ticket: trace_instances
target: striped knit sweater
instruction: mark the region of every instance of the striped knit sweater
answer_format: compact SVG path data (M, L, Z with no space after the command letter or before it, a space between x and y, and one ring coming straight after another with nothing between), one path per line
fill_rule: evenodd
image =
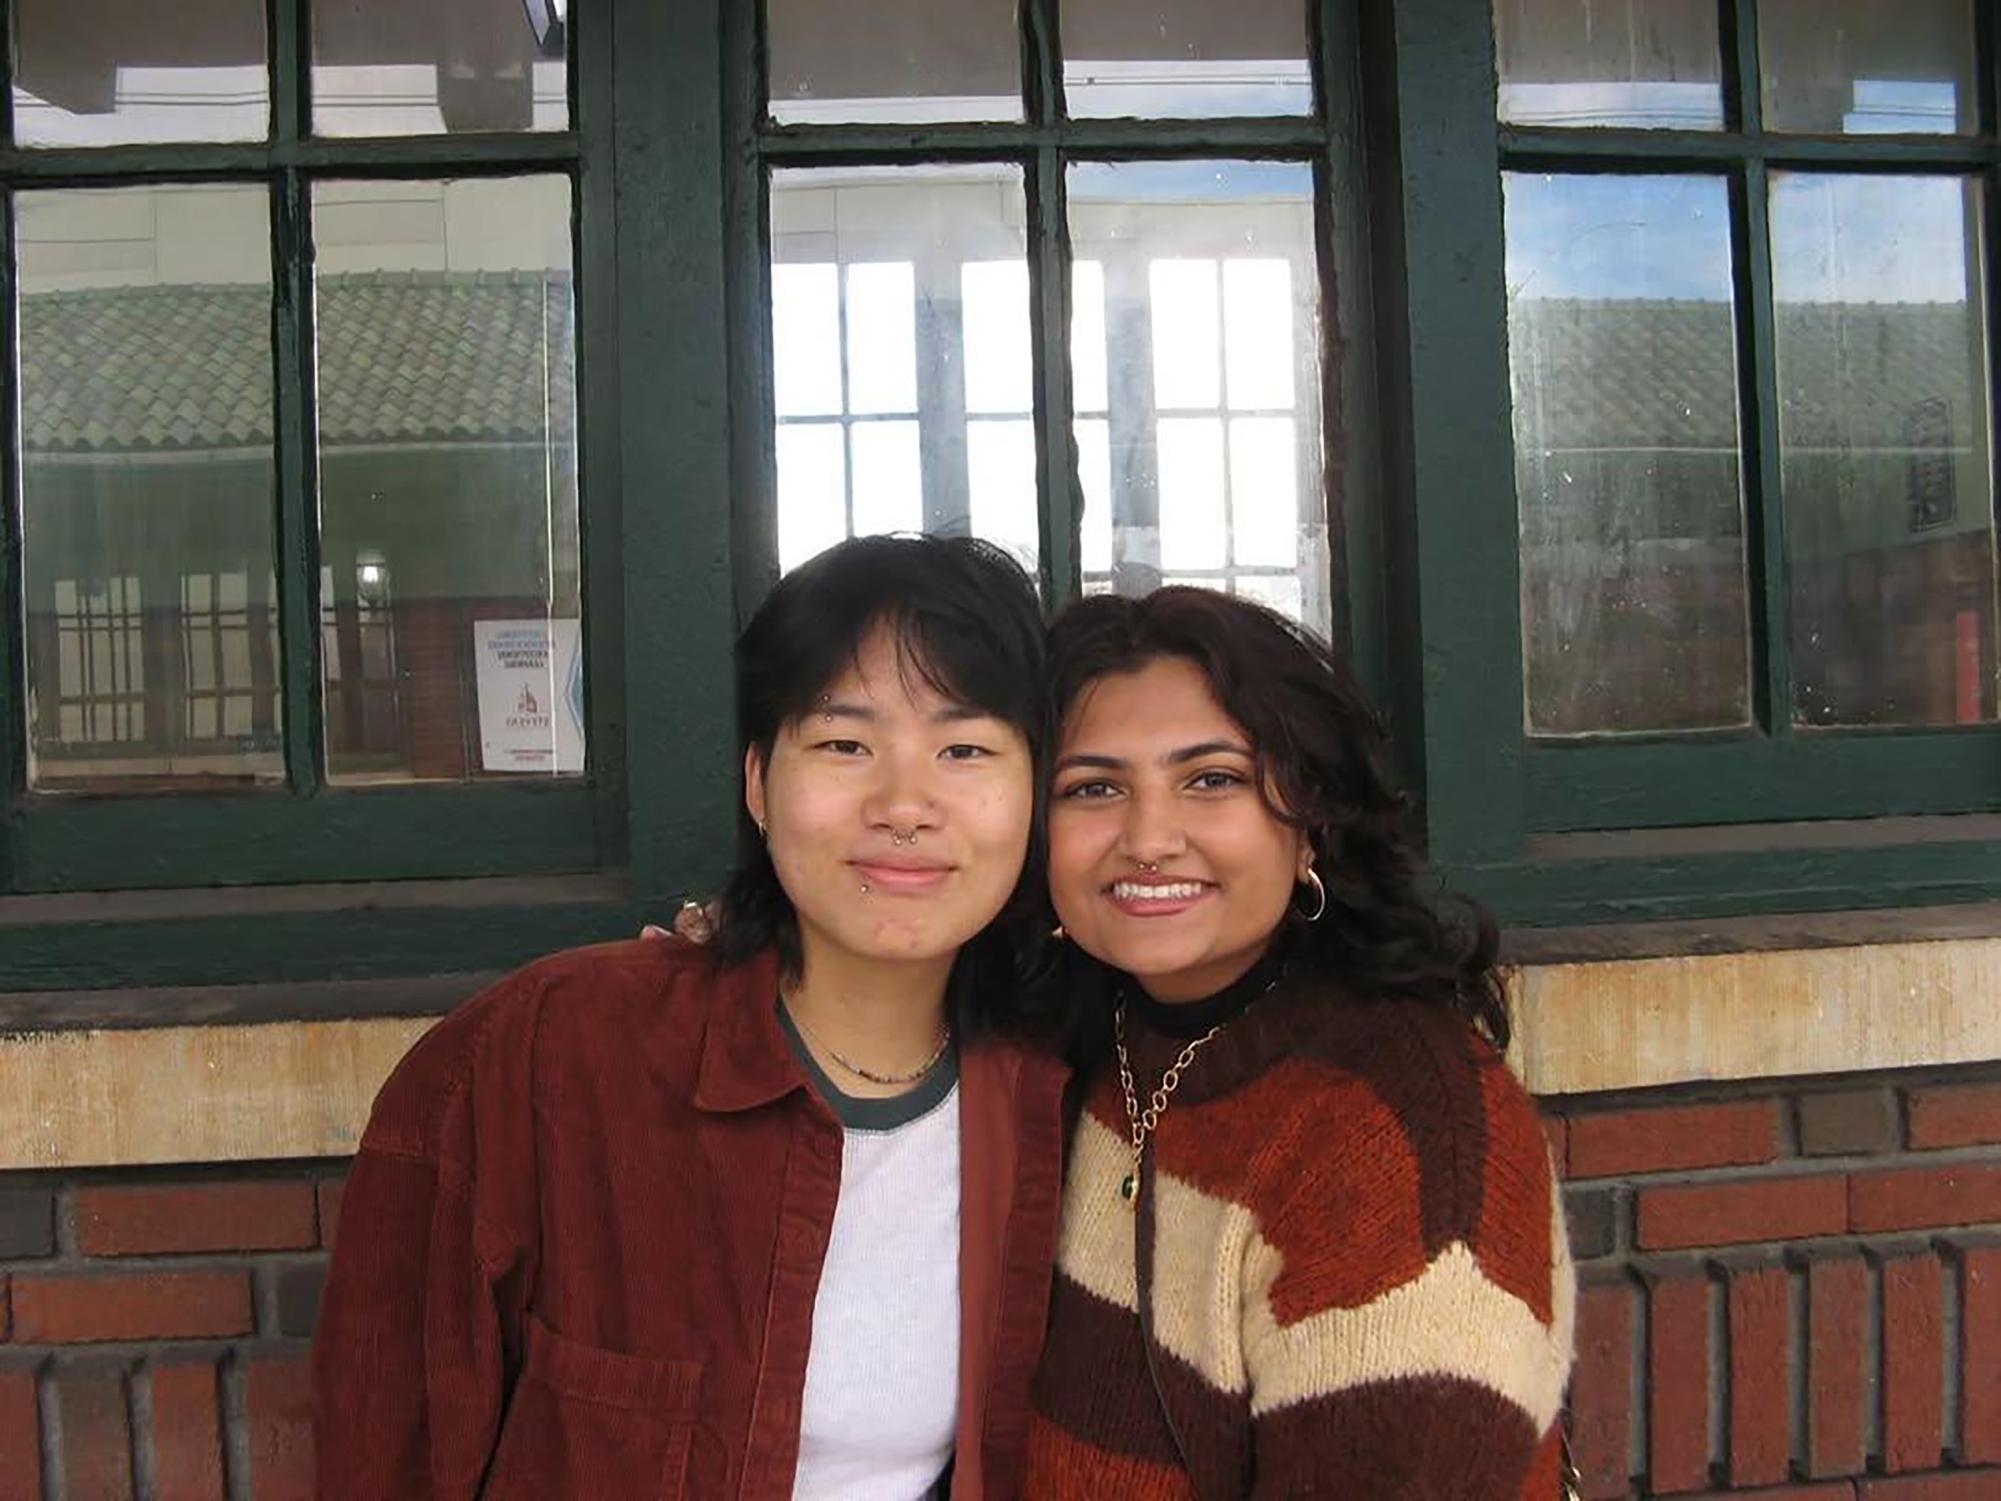
M1257 1003L1195 1057L1148 1147L1136 1210L1118 1192L1130 1162L1123 1096L1114 1069L1091 1085L1069 1165L1051 1330L1035 1389L1024 1496L1106 1498L1314 1496L1372 1501L1545 1501L1558 1494L1557 1418L1571 1360L1574 1282L1545 1140L1532 1104L1495 1053L1452 1014L1417 1002L1360 1003L1290 982ZM1129 1025L1135 1079L1143 1101L1182 1043Z

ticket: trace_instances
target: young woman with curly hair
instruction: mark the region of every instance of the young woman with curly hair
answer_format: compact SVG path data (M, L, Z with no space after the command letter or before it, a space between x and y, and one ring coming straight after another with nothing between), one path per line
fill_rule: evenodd
M1067 962L1085 1072L1068 1170L1049 1339L1036 1382L1024 1494L1035 1498L1318 1496L1390 1501L1506 1501L1557 1494L1559 1409L1570 1362L1574 1286L1547 1148L1533 1105L1501 1060L1508 1033L1490 919L1449 920L1428 896L1386 768L1379 724L1344 665L1313 637L1259 606L1205 590L1168 587L1143 598L1089 597L1060 616L1050 638L1055 767L1047 824L1051 897L1073 951Z

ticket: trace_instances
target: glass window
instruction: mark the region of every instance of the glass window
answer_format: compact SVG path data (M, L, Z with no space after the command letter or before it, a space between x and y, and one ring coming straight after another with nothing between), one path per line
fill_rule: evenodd
M322 136L435 135L449 133L564 130L569 126L566 55L571 0L428 0L418 5L386 0L312 0L312 129Z
M260 140L268 136L270 120L264 5L261 0L211 0L197 7L162 5L152 0L103 0L84 6L65 0L17 0L11 8L14 67L12 98L16 142L30 146L97 146L127 143Z
M1996 718L1996 574L1981 182L1974 178L1774 173L1771 224L1795 721L1807 726L1971 724Z
M21 192L15 201L19 270L21 462L31 785L39 788L133 791L198 790L283 777L282 726L275 630L273 417L268 192L261 186L184 186Z
M1022 119L1021 53L1015 0L766 0L766 30L770 117L780 123L1015 121Z
M337 782L459 780L500 775L581 773L584 765L570 185L561 175L457 181L323 181L314 190L325 716L329 778Z
M1312 113L1313 96L1303 0L1255 0L1223 7L1206 0L1160 0L1138 5L1123 0L1069 0L1062 8L1065 99L1069 116L1157 118L1304 115Z
M1740 726L1750 721L1748 597L1728 192L1722 177L1515 174L1505 174L1506 264L1520 535L1526 717L1532 734L1555 735Z
M787 570L849 535L900 530L972 533L997 541L1034 569L1039 543L1022 176L1013 166L777 170L771 177L771 273L779 557Z
M1772 130L1854 134L1915 133L1971 133L1978 128L1972 0L1762 0L1758 6L1764 123Z
M1073 359L1086 589L1141 593L1168 579L1206 584L1264 600L1324 632L1330 628L1330 579L1319 420L1319 289L1314 250L1311 170L1301 164L1215 160L1075 165L1069 171L1069 228L1073 255Z
M1724 122L1717 7L1713 0L1494 0L1500 119L1511 123L1552 126L1720 129Z

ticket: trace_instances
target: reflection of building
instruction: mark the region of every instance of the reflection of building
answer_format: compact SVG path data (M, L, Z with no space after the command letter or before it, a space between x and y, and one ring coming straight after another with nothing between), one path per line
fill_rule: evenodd
M21 0L13 9L21 56L13 81L18 126L26 140L91 140L97 122L117 115L139 139L260 139L267 122L265 7L217 0L198 5L105 5L102 0ZM317 111L322 133L344 134L343 121L366 121L369 131L522 130L567 117L562 50L564 4L525 0L454 0L451 5L378 8L353 4L316 6L308 44L318 87ZM115 60L102 40L109 29L118 37Z
M1738 458L1742 441L1733 307L1724 302L1518 298L1509 329L1517 370L1518 489L1522 508L1525 636L1534 722L1551 730L1742 724L1749 705L1745 533ZM1965 391L1987 389L1964 303L1788 304L1778 312L1777 346L1792 662L1802 723L1956 723L1993 715L1994 664L1977 655L1995 637L1990 518L1984 505L1958 502L1986 495L1986 412L1966 409ZM1667 681L1646 666L1672 661Z
M1315 513L1326 488L1320 393L1321 326L1308 171L1286 164L1203 162L1187 164L1093 164L1074 170L1069 185L1071 390L1084 588L1140 591L1170 580L1233 589L1323 629L1339 625L1340 577L1328 578L1329 527ZM778 559L789 567L853 530L977 531L1033 564L1039 546L1029 303L1020 174L1010 169L947 167L901 182L872 169L780 173L771 190Z
M198 771L203 760L278 749L280 696L271 533L272 441L267 288L242 285L109 288L29 296L22 301L24 489L35 596L28 601L32 652L59 669L37 702L33 738L46 775L63 778L101 769ZM550 558L574 559L574 412L571 295L567 274L334 273L318 281L322 630L329 758L349 773L457 778L476 766L470 622L542 613L549 598L575 601L575 575L550 577Z

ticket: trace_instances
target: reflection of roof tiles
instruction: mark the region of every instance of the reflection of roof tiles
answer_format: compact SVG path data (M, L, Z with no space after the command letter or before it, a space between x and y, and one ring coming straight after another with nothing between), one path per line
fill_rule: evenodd
M373 273L322 276L317 293L321 441L324 446L570 440L574 405L572 320L568 276L520 273ZM177 286L46 292L21 299L22 437L28 452L157 452L269 445L273 430L270 292L263 286Z
M1731 305L1718 302L1523 298L1511 307L1510 337L1517 389L1535 389L1536 446L1551 449L1639 447L1726 448L1737 446L1736 358ZM1983 415L1984 381L1977 375L1977 329L1964 304L1924 303L1789 304L1779 312L1779 371L1789 440L1805 446L1893 446L1909 442L1915 412L1942 397L1950 410Z

